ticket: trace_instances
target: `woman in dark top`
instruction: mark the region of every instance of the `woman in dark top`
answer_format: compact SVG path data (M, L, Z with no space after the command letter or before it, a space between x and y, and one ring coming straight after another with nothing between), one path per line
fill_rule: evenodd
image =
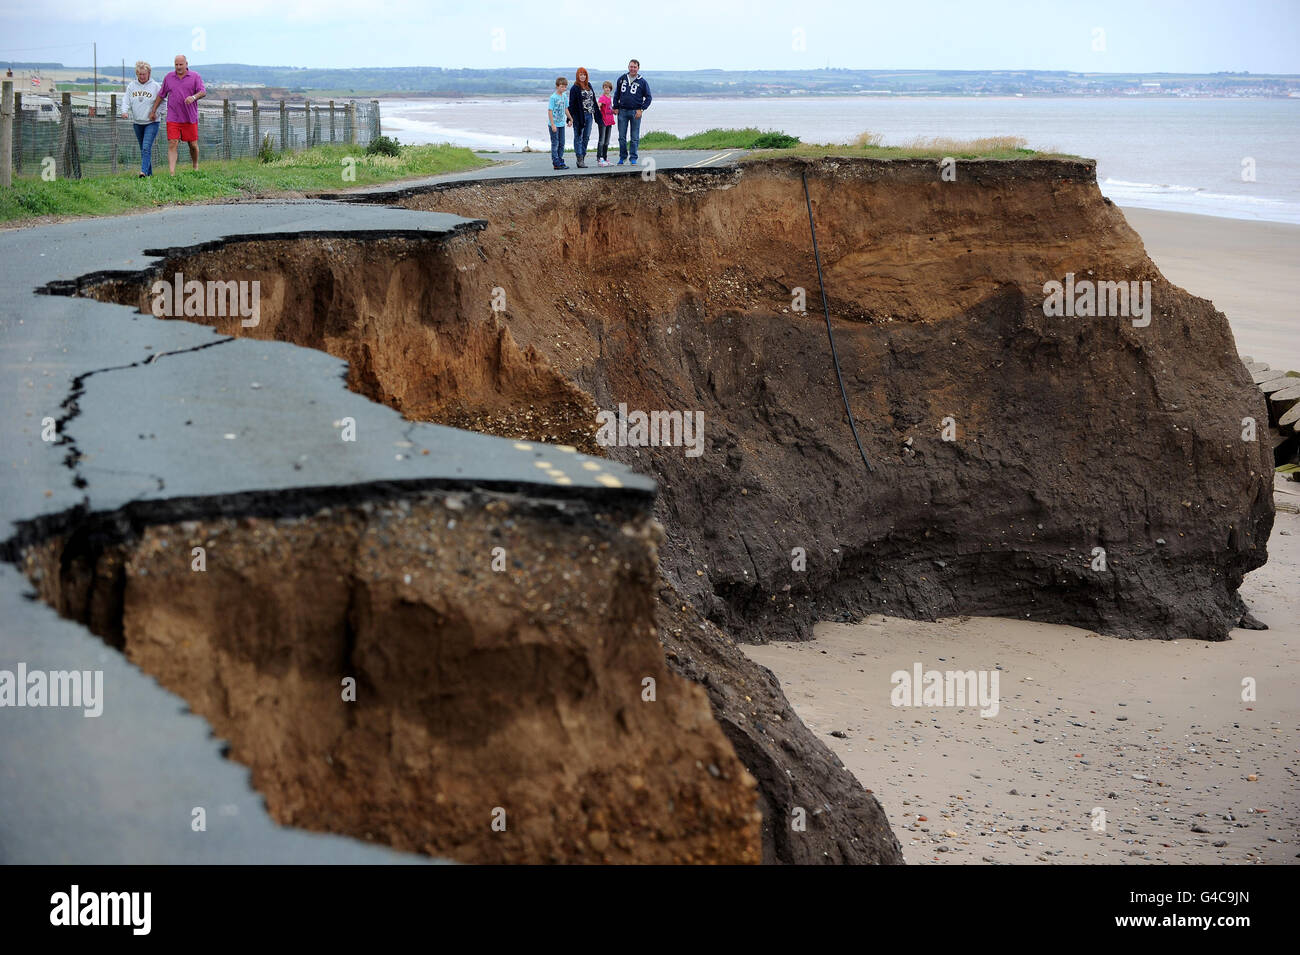
M588 71L584 68L578 68L569 95L569 109L573 122L574 149L577 168L586 168L585 160L589 137L596 120L596 94L590 85Z

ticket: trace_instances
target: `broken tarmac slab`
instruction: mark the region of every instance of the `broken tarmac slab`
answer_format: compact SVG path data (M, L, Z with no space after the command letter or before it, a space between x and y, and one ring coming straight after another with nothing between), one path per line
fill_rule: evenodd
M410 420L345 388L346 362L329 355L284 343L243 338L223 341L218 347L169 355L151 363L89 377L83 383L77 412L64 429L78 456L72 468L87 485L85 492L91 512L111 511L128 503L301 491L329 499L328 489L390 484L411 488L475 487L559 496L597 494L607 498L620 489L650 500L654 482L610 461L549 445L512 441ZM150 400L139 401L140 377L147 377Z
M200 325L156 319L123 307L39 290L73 291L85 277L144 272L170 249L207 247L250 239L318 237L442 239L482 224L461 217L370 206L306 201L186 206L153 213L0 233L0 366L3 370L5 480L0 491L6 558L14 560L24 545L91 514L130 509L134 519L146 524L202 514L228 515L250 507L284 513L410 489L475 487L516 490L533 497L651 503L655 483L619 465L549 446L536 446L411 421L346 389L344 362L314 351L273 342L227 339ZM224 759L204 720L97 638L30 598L30 586L14 568L0 565L0 668L103 669L113 705L113 720L86 719L80 710L4 708L0 745L0 860L7 862L335 862L422 861L341 837L313 835L275 824L247 782L247 770ZM191 829L190 807L206 807L209 836ZM356 442L341 441L345 419L355 428Z
M654 171L674 169L735 167L749 149L689 150L656 149L643 151L640 164L619 166L615 162L606 167L591 165L581 169L575 166L563 171L556 171L550 165L550 154L544 150L525 153L479 153L480 158L492 160L494 165L471 170L429 177L313 194L315 198L365 202L369 201L390 202L400 194L413 193L444 184L511 179L557 179L587 176L648 178Z
M35 294L53 285L67 291L95 277L147 271L176 249L204 248L223 243L304 236L364 238L425 237L437 242L479 224L457 216L368 206L305 201L181 207L146 215L94 220L0 234L0 308L9 471L17 477L0 491L0 518L14 527L79 506L105 512L131 501L393 482L471 483L494 487L545 486L561 496L568 491L654 495L654 482L612 463L543 445L530 446L403 419L398 413L346 390L344 362L321 353L273 342L229 339L197 324L159 320L126 308L68 295ZM353 419L357 442L343 442L340 434L344 419ZM51 418L58 428L54 443L41 438Z

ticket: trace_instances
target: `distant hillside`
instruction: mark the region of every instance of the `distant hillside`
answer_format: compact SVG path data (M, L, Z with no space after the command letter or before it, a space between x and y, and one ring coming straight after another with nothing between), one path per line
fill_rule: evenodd
M849 69L734 71L717 70L659 71L647 62L644 71L656 94L745 96L807 94L976 95L1024 95L1285 96L1300 92L1300 76L1239 73L1193 74L1124 74L1002 70L980 71L858 70ZM572 76L574 66L497 69L444 69L437 67L323 69L194 62L193 66L209 84L229 86L260 85L296 91L327 90L361 95L400 94L462 95L539 94L550 90L557 75ZM594 79L613 79L623 71L622 65L608 69L589 68Z

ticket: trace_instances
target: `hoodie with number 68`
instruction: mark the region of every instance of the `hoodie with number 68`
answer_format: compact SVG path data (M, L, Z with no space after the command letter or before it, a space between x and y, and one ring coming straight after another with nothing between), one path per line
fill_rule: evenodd
M644 76L639 73L633 80L625 73L616 81L613 102L613 109L646 110L652 102L652 97L649 85Z

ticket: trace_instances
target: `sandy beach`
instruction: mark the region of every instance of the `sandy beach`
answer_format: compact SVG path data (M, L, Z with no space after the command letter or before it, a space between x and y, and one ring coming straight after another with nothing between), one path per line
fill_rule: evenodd
M1300 602L1295 585L1300 564L1300 515L1278 511L1268 565L1247 577L1241 594L1269 631L1234 630L1230 642L1119 640L1068 626L985 618L957 618L925 623L875 615L855 625L820 624L811 642L744 647L749 656L774 672L799 716L882 801L910 864L1046 863L1295 863L1299 852ZM976 707L893 706L891 676L920 662L925 670L998 671L1000 706L996 716L982 717ZM1243 702L1242 681L1253 677L1258 698ZM1104 812L1105 832L1093 830L1098 808ZM1283 491L1300 490L1300 485L1278 481Z
M1124 215L1143 239L1148 253L1168 280L1196 295L1210 299L1228 317L1240 352L1282 370L1300 370L1300 225L1239 220L1124 207Z

